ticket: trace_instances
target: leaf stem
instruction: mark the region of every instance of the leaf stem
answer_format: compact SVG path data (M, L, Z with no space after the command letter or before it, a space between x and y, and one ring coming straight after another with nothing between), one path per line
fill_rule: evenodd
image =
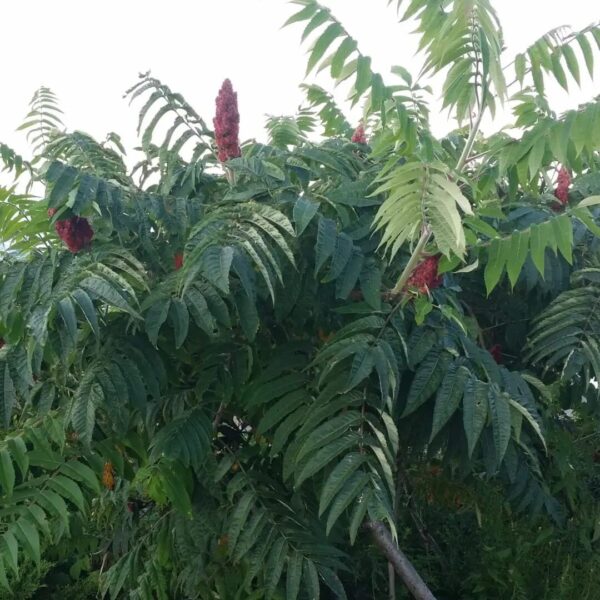
M457 172L461 172L465 165L473 148L474 142L475 144L475 139L480 127L484 112L483 107L479 112L477 118L472 127L468 138L462 153L457 164L456 169Z
M401 294L407 282L420 259L423 251L430 239L432 234L430 226L425 224L418 242L410 257L395 286L391 292L391 296L395 297ZM471 128L470 133L456 167L456 171L460 173L464 167L474 146L475 140L481 124L484 112L483 105L484 94L482 98L481 107L476 120Z

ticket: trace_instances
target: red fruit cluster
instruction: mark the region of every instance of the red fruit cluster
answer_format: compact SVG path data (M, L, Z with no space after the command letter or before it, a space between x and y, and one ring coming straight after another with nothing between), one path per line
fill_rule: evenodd
M488 351L492 356L494 359L496 363L501 364L502 362L502 346L499 344L495 344L489 348Z
M424 259L415 269L407 282L407 287L415 289L420 293L427 293L427 291L439 287L442 283L443 278L438 274L439 256L431 256Z
M215 130L215 139L218 151L218 157L221 162L226 162L227 160L241 156L241 151L239 143L239 124L240 118L238 110L237 95L233 90L230 79L225 79L216 99L216 115L213 121Z
M86 218L74 216L66 220L60 220L55 223L55 228L58 235L66 244L68 248L72 253L76 253L89 246L94 235L94 232Z
M571 182L571 174L565 167L561 167L558 174L557 186L553 195L558 199L559 202L554 204L553 207L556 211L564 208L568 202L568 195Z
M174 257L174 266L175 270L179 270L183 265L183 254L181 253L176 253Z
M364 126L361 122L355 130L352 136L351 141L354 143L367 144L367 139Z

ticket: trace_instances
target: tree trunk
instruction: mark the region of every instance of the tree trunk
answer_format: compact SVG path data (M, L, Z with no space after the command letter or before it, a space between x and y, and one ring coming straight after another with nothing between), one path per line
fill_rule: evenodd
M416 600L436 600L434 596L426 584L403 552L398 547L393 540L389 531L382 522L370 521L366 523L366 527L371 533L376 543L387 559L393 566L396 572Z

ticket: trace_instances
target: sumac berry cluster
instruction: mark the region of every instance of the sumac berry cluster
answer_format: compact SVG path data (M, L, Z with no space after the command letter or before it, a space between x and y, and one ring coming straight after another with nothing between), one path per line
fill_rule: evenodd
M174 255L174 268L175 270L179 270L183 265L183 254L179 252Z
M502 362L502 346L499 344L493 344L488 350L488 351L494 359L496 363L501 364Z
M233 90L230 79L225 79L216 99L216 115L213 121L215 130L215 137L218 153L218 159L222 162L241 156L241 151L239 143L239 127L240 117L238 109L237 95Z
M439 287L442 283L442 277L438 275L439 257L438 255L425 258L415 269L407 281L407 287L410 289L414 289L421 293L427 293L427 291Z
M571 174L566 168L562 167L558 173L557 185L554 194L558 201L558 202L553 205L554 210L560 210L564 208L568 202L569 189L571 182Z
M367 144L367 139L364 126L361 122L355 130L351 139L352 143Z
M94 236L94 232L88 221L83 217L74 216L68 219L60 220L55 223L55 229L59 237L64 241L68 248L72 253L76 253L89 246ZM51 207L47 212L50 218L56 214L57 209Z
M102 475L102 483L105 488L112 491L115 488L114 470L112 463L108 461L104 463Z
M67 247L72 253L76 253L85 248L89 247L94 235L94 231L88 221L83 217L74 216L66 220L60 220L55 223L55 228L58 235L65 243Z

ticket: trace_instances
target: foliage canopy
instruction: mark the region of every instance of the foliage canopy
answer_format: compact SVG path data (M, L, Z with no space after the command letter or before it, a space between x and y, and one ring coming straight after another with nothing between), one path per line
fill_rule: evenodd
M0 158L15 182L0 189L0 428L0 589L23 598L23 579L35 577L54 593L86 577L109 598L384 598L396 584L364 525L382 522L393 541L408 552L438 598L575 597L592 598L598 583L598 389L600 377L600 171L600 102L596 100L557 116L544 94L549 78L567 89L593 70L600 46L600 27L552 30L506 66L501 26L489 0L391 2L405 20L415 20L425 67L417 79L398 65L389 84L329 10L313 0L294 0L300 9L287 21L313 42L306 70L329 70L333 82L349 85L351 104L363 103L368 143L350 141L353 128L326 89L306 84L306 103L296 115L267 119L268 143L247 142L224 163L218 161L219 137L237 131L235 124L219 121L218 136L181 96L147 73L127 93L140 108L141 160L130 170L120 138L112 132L103 142L63 128L56 97L47 87L37 90L24 125L34 150L29 162L0 143ZM443 75L442 102L460 128L440 140L429 131L430 75ZM513 127L485 138L478 129L485 113L495 114L501 105L513 112ZM534 560L545 562L548 578L537 577ZM30 195L33 183L45 185L43 199ZM574 557L586 566L584 582Z

